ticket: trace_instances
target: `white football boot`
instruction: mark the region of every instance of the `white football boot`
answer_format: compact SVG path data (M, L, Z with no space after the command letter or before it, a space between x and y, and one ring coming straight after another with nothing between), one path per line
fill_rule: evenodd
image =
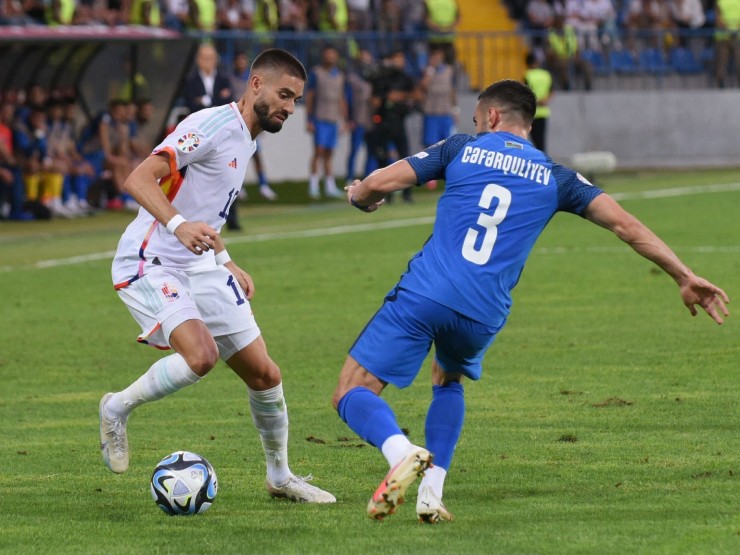
M277 498L286 498L295 502L306 503L336 503L336 498L332 494L309 484L307 482L313 479L311 475L304 477L292 475L285 484L277 486L266 480L266 487L270 495Z
M447 510L440 498L436 496L430 486L424 486L419 489L417 500L416 511L420 522L434 524L443 521L449 521L453 520L452 514Z
M114 393L107 393L102 398L99 406L100 428L100 446L103 459L107 467L114 473L123 473L128 469L129 463L129 451L126 428L127 418L122 418L118 416L110 418L106 415L105 406Z
M368 517L380 520L396 511L396 507L404 502L404 497L408 488L419 476L423 476L426 469L432 465L432 454L426 449L414 446L402 460L391 469L374 493L369 502L367 508Z

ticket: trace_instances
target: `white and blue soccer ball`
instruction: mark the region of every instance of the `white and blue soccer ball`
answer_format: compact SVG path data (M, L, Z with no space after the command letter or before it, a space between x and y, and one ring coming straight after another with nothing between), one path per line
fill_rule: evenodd
M166 513L170 515L191 515L205 512L214 502L218 489L216 473L210 463L203 457L197 454L185 451L178 451L167 456L160 461L154 470L150 484L152 497L157 505Z

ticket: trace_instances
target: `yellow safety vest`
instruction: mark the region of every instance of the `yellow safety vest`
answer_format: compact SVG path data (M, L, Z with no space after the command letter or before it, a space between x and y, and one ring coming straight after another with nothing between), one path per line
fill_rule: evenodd
M549 71L539 68L528 69L525 73L525 79L526 83L533 91L538 101L549 96L552 88L552 77ZM549 106L543 106L537 105L535 116L536 119L549 117L551 114L551 110Z
M578 42L576 34L572 26L566 25L563 29L562 33L553 30L549 32L548 39L550 46L557 56L562 59L567 58L572 58L576 53L578 49Z

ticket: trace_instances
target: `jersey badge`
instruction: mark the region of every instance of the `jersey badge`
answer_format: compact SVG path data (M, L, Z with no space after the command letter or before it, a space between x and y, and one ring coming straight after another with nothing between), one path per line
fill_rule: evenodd
M228 166L234 169L237 169L237 159L236 157L230 162L229 162Z
M593 184L587 179L582 175L580 173L576 173L576 178L585 184L591 186L593 186Z
M199 137L193 133L187 133L178 139L177 147L181 152L187 153L191 152L196 149L199 145L200 141Z
M429 155L427 152L423 151L420 152L414 155L414 157L421 159L428 157Z
M510 148L523 149L523 145L520 143L512 141L505 141L505 146L506 148Z

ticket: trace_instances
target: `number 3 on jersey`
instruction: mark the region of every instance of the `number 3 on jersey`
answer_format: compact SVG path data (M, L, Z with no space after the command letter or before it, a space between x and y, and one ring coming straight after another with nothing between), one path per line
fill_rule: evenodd
M483 191L478 205L484 210L490 209L494 199L498 199L498 204L492 214L480 213L476 224L485 230L480 246L476 248L479 238L480 230L469 228L462 247L462 254L465 259L475 264L484 265L490 259L498 232L497 226L504 220L511 203L511 194L509 190L496 184L488 184Z

